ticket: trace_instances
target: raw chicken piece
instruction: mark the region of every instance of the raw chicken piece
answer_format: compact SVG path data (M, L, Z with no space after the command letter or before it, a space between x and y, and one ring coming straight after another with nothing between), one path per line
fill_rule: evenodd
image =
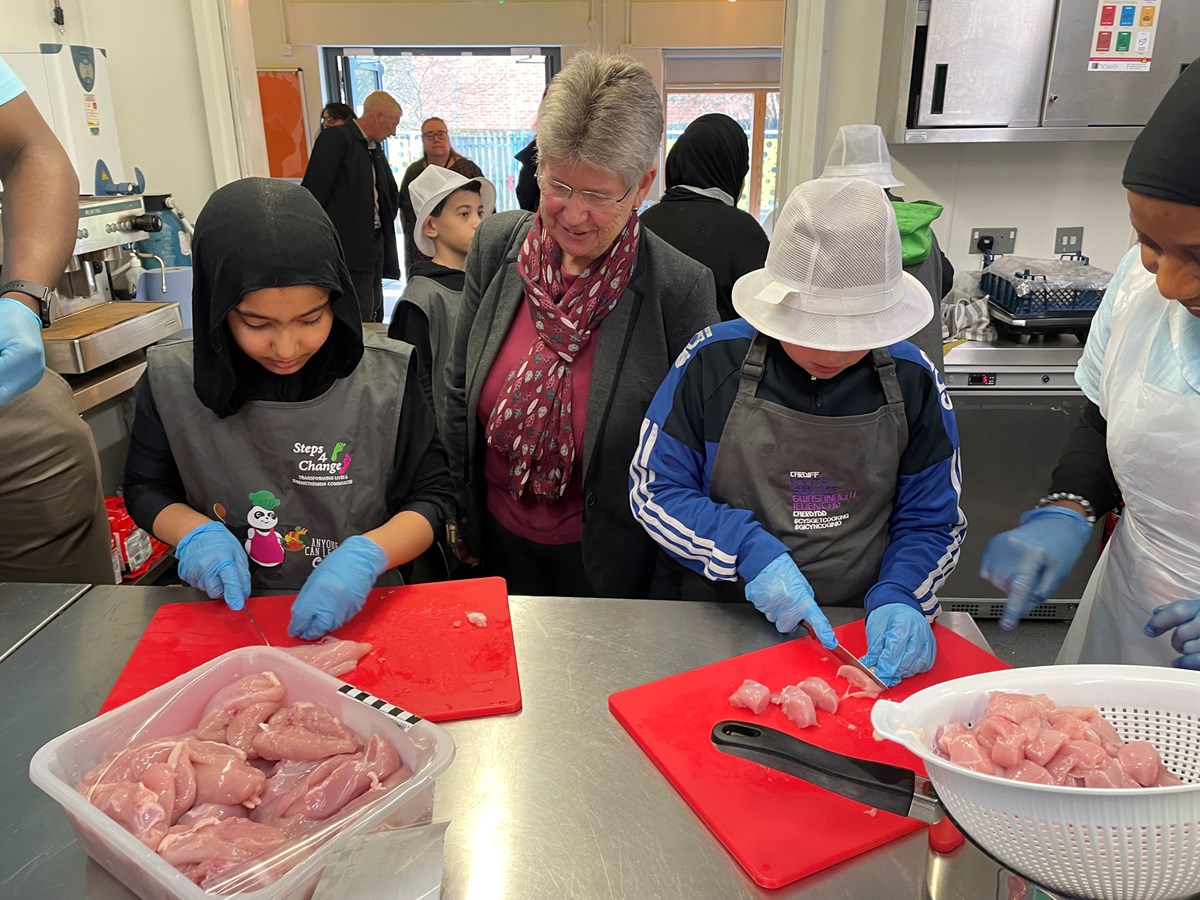
M266 726L253 740L253 749L264 759L312 760L335 755L355 752L360 745L357 737L323 706L306 701L300 701L280 710L271 717Z
M1017 766L1026 760L1026 749L1029 739L1026 731L1021 726L1012 726L1010 722L1011 729L1004 734L998 735L991 750L991 758L994 763L1007 769Z
M210 819L223 820L229 818L245 818L249 816L251 810L242 804L231 805L212 803L201 803L194 806L180 817L169 833L174 834L192 830L202 819Z
M1068 741L1067 734L1048 728L1041 728L1037 736L1026 745L1026 758L1044 768L1056 755Z
M939 726L935 735L934 746L944 757L949 757L949 752L950 742L959 735L968 733L968 728L962 723L958 722L954 722Z
M799 727L804 728L817 724L816 710L812 699L807 692L797 685L790 685L783 688L780 693L780 703L781 709L785 716Z
M119 782L112 784L102 784L95 787L88 798L91 803L123 827L152 851L157 850L167 835L169 824L169 815L157 793L137 782Z
M335 677L353 670L364 656L372 650L372 644L338 639L327 635L318 642L284 649L291 655Z
M1019 723L1031 717L1044 715L1048 708L1040 697L1010 692L992 692L984 717L1000 716L1009 720L1014 723Z
M762 684L747 678L743 683L729 698L730 705L734 707L748 709L757 714L762 714L769 706L771 693L769 688Z
M1178 786L1183 784L1182 780L1167 769L1165 764L1160 771L1159 777L1155 786L1161 787L1166 786Z
M242 864L282 843L286 838L278 828L241 818L231 818L223 820L209 819L200 820L191 830L166 836L159 846L159 852L167 862L178 868L197 884L223 870Z
M856 667L849 665L842 665L837 671L837 676L849 682L859 692L854 696L865 696L871 699L877 698L883 689Z
M245 754L233 747L214 742L194 741L188 743L188 753L195 771L196 785L196 803L241 804L250 807L258 805L267 780L263 772L246 762Z
M997 740L1002 737L1018 732L1024 733L1022 728L1006 717L996 714L986 714L984 718L976 724L972 730L981 747L990 752Z
M1057 785L1074 785L1074 780L1071 774L1078 761L1078 755L1068 741L1045 766L1048 773Z
M1046 718L1052 728L1064 732L1070 740L1091 743L1101 745L1100 737L1089 723L1070 710L1056 710L1047 714Z
M261 812L257 810L250 816L257 821L268 822L278 827L289 837L311 831L319 821L331 817L371 790L378 790L380 785L392 775L400 772L405 780L413 774L402 763L394 747L377 735L373 735L361 753L330 758L306 769L298 762L281 763L279 771L270 781L280 780L278 785L269 785L267 799Z
M1121 747L1117 754L1117 758L1123 770L1141 786L1155 786L1158 782L1162 767L1160 755L1151 743L1143 741L1133 741Z
M1097 714L1086 722L1099 738L1101 744L1110 756L1116 756L1125 744L1119 734L1109 721L1102 715Z
M837 693L822 679L816 676L807 678L798 684L811 698L816 708L832 713L836 713L839 703Z
M1006 770L1005 777L1021 782L1043 784L1054 784L1055 782L1045 768L1029 760L1025 760Z
M475 611L467 611L466 616L467 620L473 625L480 628L484 628L488 627L488 621L487 617L484 613Z
M964 733L949 739L949 757L951 761L966 768L986 774L996 774L996 768L985 749L981 747L974 735L970 733Z
M1135 788L1139 787L1138 783L1131 777L1125 773L1117 759L1106 754L1102 762L1096 767L1084 770L1076 769L1076 783L1082 782L1082 786L1093 788Z
M272 716L282 703L286 690L272 671L247 676L217 692L206 706L196 730L196 736L201 740L226 742L244 751L252 752L252 741L258 731L258 726Z
M134 786L140 784L154 793L166 812L169 824L173 824L194 803L196 792L195 774L186 751L187 742L176 739L148 741L122 751L89 771L77 786L78 791L99 807L97 791L105 787L104 796L113 797L112 789L120 785Z

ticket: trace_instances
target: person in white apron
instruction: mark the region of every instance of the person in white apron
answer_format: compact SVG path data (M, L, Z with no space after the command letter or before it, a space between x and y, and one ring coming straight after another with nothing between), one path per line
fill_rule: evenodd
M1200 138L1200 66L1192 65L1172 87L1133 146L1124 171L1131 218L1139 243L1123 257L1097 313L1075 378L1091 402L1054 474L1050 492L1021 519L1021 526L992 538L985 551L980 574L1009 594L1002 625L1009 627L1056 591L1086 545L1096 518L1124 502L1122 517L1092 575L1057 661L1061 663L1171 664L1200 669L1200 489L1194 474L1200 463L1200 169L1195 164L1195 148Z
M453 490L429 401L420 384L411 346L362 331L354 288L333 225L307 190L284 182L251 177L216 191L196 221L194 247L193 336L160 343L147 352L147 373L136 387L137 408L126 467L125 494L129 511L139 525L175 547L181 579L239 610L252 588L298 590L289 631L310 640L336 628L358 612L375 582L400 583L394 569L424 552L453 508Z
M665 551L652 589L655 596L695 600L750 601L784 634L807 620L828 647L835 640L821 606L865 606L869 646L864 661L889 685L932 666L935 647L929 623L939 612L936 590L953 569L966 525L960 507L957 435L950 401L931 361L907 340L933 315L928 293L903 267L894 212L881 187L862 179L823 179L798 186L783 208L765 267L738 279L732 296L741 318L713 326L696 335L660 388L646 416L630 474L630 502L635 517Z

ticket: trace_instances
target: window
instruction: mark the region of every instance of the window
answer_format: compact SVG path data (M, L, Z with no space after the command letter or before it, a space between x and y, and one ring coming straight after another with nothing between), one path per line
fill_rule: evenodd
M773 210L776 200L776 179L779 149L779 121L780 91L772 88L719 89L668 87L667 92L666 115L666 146L668 151L690 123L700 116L709 113L724 113L739 123L746 132L750 146L750 170L737 205L762 223Z

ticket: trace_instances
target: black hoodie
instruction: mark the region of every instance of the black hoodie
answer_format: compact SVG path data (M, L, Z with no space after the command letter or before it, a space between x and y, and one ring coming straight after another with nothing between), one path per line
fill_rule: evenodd
M643 225L682 252L706 266L713 272L717 290L717 304L722 320L737 318L732 302L732 288L738 277L764 266L769 244L766 234L753 216L719 199L699 194L687 188L718 188L736 201L742 190L749 168L749 145L744 131L731 117L721 114L707 114L694 120L675 143L667 157L665 169L667 190L661 201L639 216Z
M200 401L222 419L235 414L248 400L305 401L321 395L338 379L353 373L364 353L358 303L337 235L325 212L307 190L286 182L251 177L216 190L197 218L193 246L193 317L194 386ZM233 340L225 319L246 293L261 287L315 285L328 289L334 321L327 341L298 373L276 376L245 355ZM415 358L410 361L388 494L390 513L412 508L426 516L438 535L442 519L453 514L453 498L444 449L436 436L434 415L419 381ZM186 502L186 492L148 381L144 374L135 388L137 407L125 470L125 497L128 510L139 526L150 531L155 518L168 504Z

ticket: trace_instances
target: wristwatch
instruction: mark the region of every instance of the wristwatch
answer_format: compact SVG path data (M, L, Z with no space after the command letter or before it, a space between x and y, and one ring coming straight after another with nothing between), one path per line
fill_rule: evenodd
M18 293L23 294L37 301L43 329L50 327L52 322L51 315L51 301L54 292L52 288L31 282L20 280L13 280L0 285L0 296L10 293Z

